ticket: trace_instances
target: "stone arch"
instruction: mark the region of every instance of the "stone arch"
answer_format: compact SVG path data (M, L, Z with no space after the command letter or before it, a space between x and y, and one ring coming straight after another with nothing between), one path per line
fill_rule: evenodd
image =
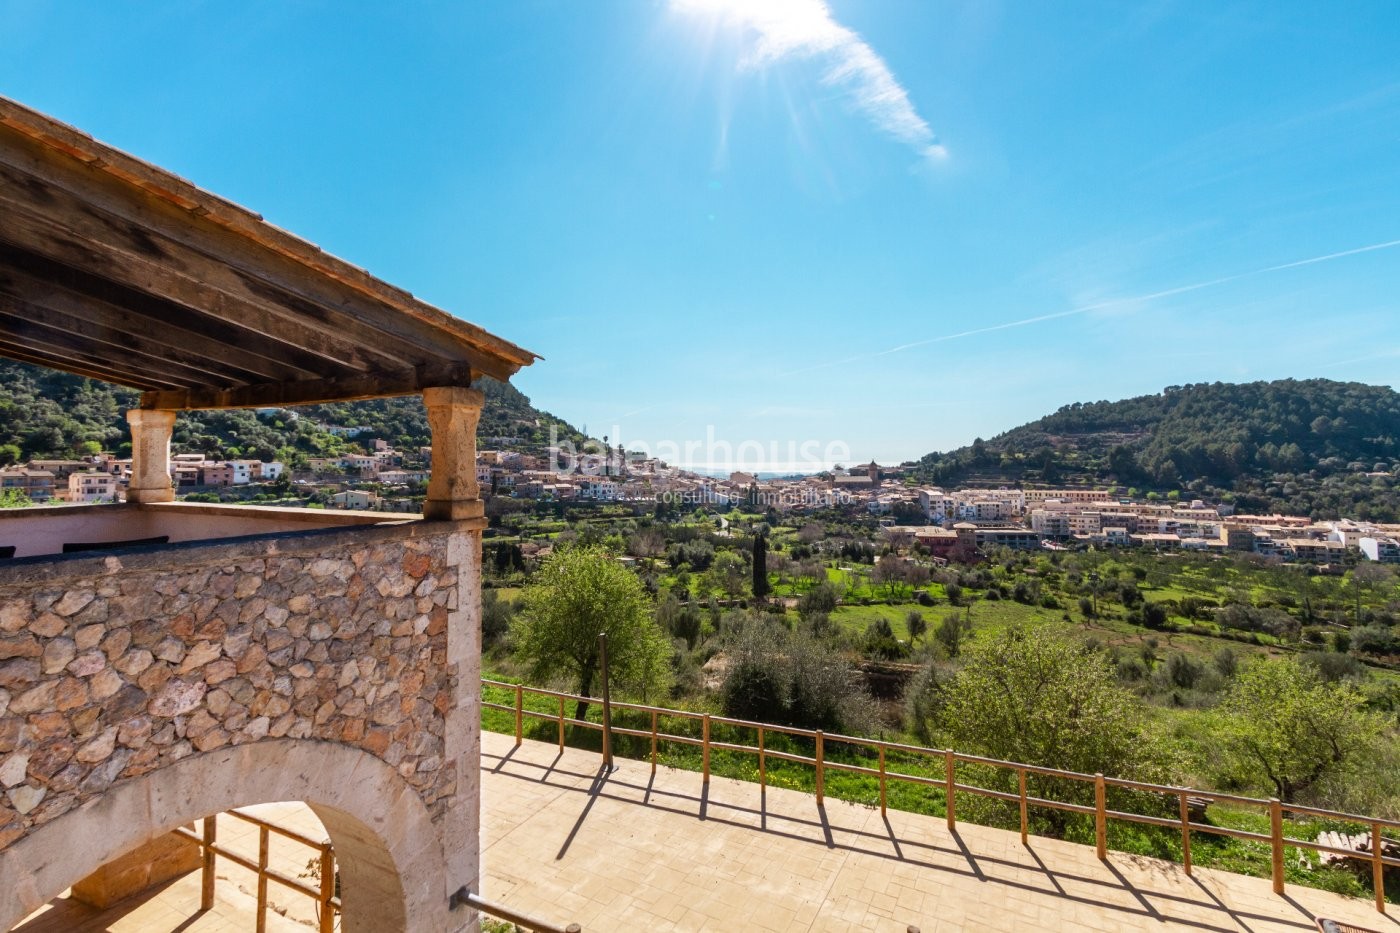
M105 863L179 825L232 808L260 803L297 800L308 803L325 825L335 848L342 881L343 928L346 933L453 930L465 925L466 913L454 919L447 909L448 885L441 842L427 808L412 787L388 764L362 749L316 740L270 739L194 755L139 777L120 781L99 797L43 825L0 852L0 930L6 930Z

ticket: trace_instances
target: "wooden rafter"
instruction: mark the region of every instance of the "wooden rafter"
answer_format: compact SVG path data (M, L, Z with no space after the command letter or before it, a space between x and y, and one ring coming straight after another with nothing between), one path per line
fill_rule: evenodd
M266 222L258 216L59 123L0 97L0 354L146 390L142 408L223 408L302 404L404 394L440 386L465 386L483 374L506 380L535 355L428 305Z

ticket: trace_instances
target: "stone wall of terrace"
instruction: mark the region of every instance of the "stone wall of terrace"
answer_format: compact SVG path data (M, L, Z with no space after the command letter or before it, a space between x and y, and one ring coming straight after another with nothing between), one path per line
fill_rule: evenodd
M338 743L366 751L394 769L419 797L435 822L458 789L458 763L445 747L458 679L464 673L454 661L477 649L476 643L448 652L449 618L476 602L472 523L420 522L398 525L246 538L236 543L175 545L106 555L20 561L0 569L0 851L119 784L206 752L266 740L289 739Z
M236 537L335 526L359 526L404 520L404 516L370 512L182 502L44 506L0 510L0 547L13 546L18 558L60 554L65 543L125 541L165 537L172 543L229 539Z

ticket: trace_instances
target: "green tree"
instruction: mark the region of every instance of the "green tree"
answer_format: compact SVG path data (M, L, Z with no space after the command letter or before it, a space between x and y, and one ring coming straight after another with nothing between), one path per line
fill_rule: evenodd
M934 630L934 637L943 648L945 653L949 659L957 658L963 645L971 636L971 623L963 618L959 613L953 612L944 616Z
M1109 658L1101 651L1089 649L1062 630L1048 626L1014 626L965 650L965 662L949 689L942 713L942 727L956 748L1000 759L1076 771L1129 777L1141 771L1148 758L1140 709L1132 694L1118 686Z
M892 627L888 619L878 617L866 625L864 651L867 656L884 660L893 660L906 656L909 649L895 637Z
M804 621L815 615L829 615L838 605L838 596L835 586L829 582L823 582L814 587L799 599L796 607L799 615Z
M852 671L849 661L838 651L799 630L795 632L759 614L745 619L728 633L727 655L730 661L719 693L726 715L742 719L856 734L870 726L876 717L872 702L862 690L852 689Z
M658 605L656 612L656 623L674 638L683 639L689 649L693 649L702 631L702 621L699 611L688 603L682 604L673 592Z
M906 625L909 635L911 645L919 638L924 636L927 632L927 622L923 614L917 610L910 610L906 616Z
M17 444L0 444L0 466L7 466L15 464L19 462L22 456L22 450Z
M753 541L752 560L752 586L753 594L756 599L764 599L770 591L767 564L767 545L766 534L756 534Z
M533 582L522 592L523 609L512 625L517 655L529 664L531 677L542 679L564 673L576 679L578 694L589 696L599 670L598 635L607 633L610 678L621 687L645 696L662 685L668 674L669 643L652 619L650 600L637 577L603 549L576 547L557 551L540 566ZM589 704L580 700L575 717L583 719Z
M1351 682L1325 683L1314 669L1290 659L1263 659L1242 670L1221 704L1217 736L1225 751L1222 762L1229 783L1249 788L1264 787L1285 803L1326 797L1328 787L1354 776L1365 760L1365 753L1381 732L1378 718L1365 710L1365 698Z
M508 631L516 608L512 601L500 599L497 589L487 588L482 592L482 622L483 642L487 645L493 644L501 639Z
M5 489L0 491L0 509L17 508L27 507L33 504L26 492L20 489Z
M711 584L730 597L736 597L742 593L744 585L745 568L743 558L736 552L725 550L715 555L708 574Z

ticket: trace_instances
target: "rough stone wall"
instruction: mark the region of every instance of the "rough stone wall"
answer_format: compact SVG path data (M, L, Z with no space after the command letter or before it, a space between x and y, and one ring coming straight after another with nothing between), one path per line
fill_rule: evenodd
M457 789L456 765L444 755L445 725L456 685L447 666L447 619L459 610L459 574L448 558L453 531L421 524L296 535L208 546L186 545L117 557L52 560L0 570L0 848L102 793L116 782L152 771L192 754L271 737L333 741L363 748L389 764L415 789L436 819Z

